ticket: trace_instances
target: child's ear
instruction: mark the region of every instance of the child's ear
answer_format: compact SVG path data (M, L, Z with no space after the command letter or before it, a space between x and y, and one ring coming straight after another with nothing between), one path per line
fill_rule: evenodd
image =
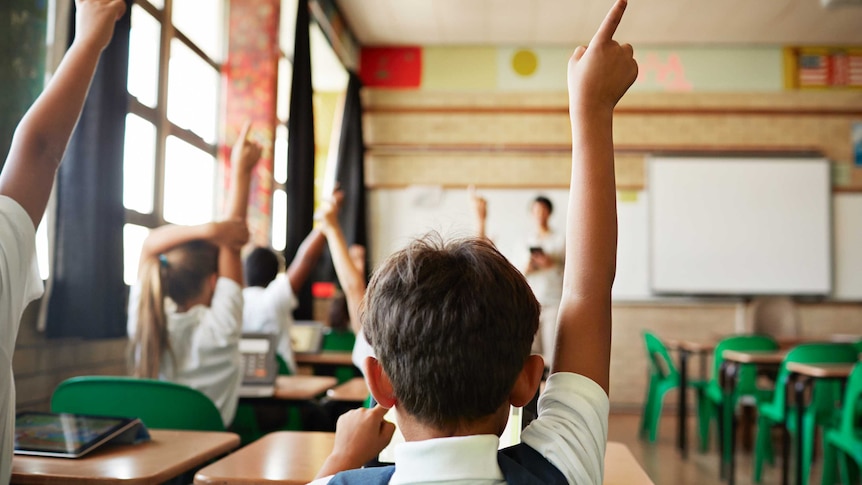
M364 364L366 380L370 391L375 400L382 406L388 409L393 407L397 402L390 379L377 359L369 356L365 359Z
M511 406L522 407L529 403L535 395L540 384L544 369L544 360L540 355L534 354L528 357L523 367L516 380L509 397Z

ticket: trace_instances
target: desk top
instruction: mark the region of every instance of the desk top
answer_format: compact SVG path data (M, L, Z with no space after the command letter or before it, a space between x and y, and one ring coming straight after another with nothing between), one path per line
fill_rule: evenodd
M322 365L336 365L353 366L352 357L352 353L345 351L325 351L319 353L299 354L295 354L295 359L297 364Z
M307 483L313 479L329 454L334 444L334 433L312 432L277 432L271 433L228 456L202 469L196 474L194 483L198 485L249 485L266 480L283 485L299 485ZM654 485L626 446L620 443L609 442L606 448L604 485Z
M646 473L640 464L636 460L629 449L624 444L616 442L608 442L606 447L605 466L603 485L653 485L653 482Z
M125 484L155 484L165 482L232 450L241 442L235 433L165 430L149 430L153 441L136 445L107 445L80 458L72 459L15 455L12 462L12 484L37 484L116 483L121 481Z
M312 399L325 392L329 389L337 385L338 381L335 377L325 376L292 375L288 376L278 376L276 380L274 398L282 400L294 400L299 401Z
M791 372L807 376L819 378L844 378L848 377L856 364L838 363L810 363L788 362L787 369Z
M356 377L327 391L327 395L331 400L338 401L348 401L353 402L360 401L365 401L369 395L369 391L363 377Z
M721 354L725 360L740 363L770 365L780 365L787 353L786 352L778 351L746 351L724 350Z
M685 350L694 353L706 353L711 352L715 349L716 343L714 342L707 342L695 340L677 339L669 339L665 341L668 348L675 350Z

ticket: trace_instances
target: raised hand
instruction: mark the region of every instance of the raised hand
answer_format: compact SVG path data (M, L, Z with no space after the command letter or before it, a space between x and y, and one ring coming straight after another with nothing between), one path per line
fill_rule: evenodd
M325 232L330 229L338 226L338 212L344 197L343 191L336 189L328 199L323 202L315 214L313 218L321 223L321 229Z
M633 56L633 47L629 44L620 44L613 40L613 36L621 20L627 5L627 0L617 0L609 12L587 47L581 46L576 48L568 63L568 84L570 104L570 112L573 116L582 109L593 110L611 110L636 79L638 68Z
M243 126L232 149L231 156L232 165L238 170L248 173L250 173L261 157L262 151L262 146L250 138L251 121L249 119Z
M383 419L388 410L379 405L372 409L360 408L349 411L338 418L333 451L318 473L318 477L327 476L342 471L360 467L369 461L377 457L391 440L395 430L395 425Z
M249 232L247 224L244 220L232 219L218 222L212 223L212 233L209 239L212 243L222 247L238 250L249 241Z
M126 7L124 0L76 0L76 31L74 43L84 45L88 48L100 52L107 46L112 37L115 23L125 13Z
M475 217L480 221L485 221L487 216L487 200L477 194L476 189L474 185L470 185L468 188L469 195L471 199L473 205Z

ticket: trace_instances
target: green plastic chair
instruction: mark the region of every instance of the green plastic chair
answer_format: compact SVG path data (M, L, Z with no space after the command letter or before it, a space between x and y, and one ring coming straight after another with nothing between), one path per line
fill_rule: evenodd
M731 447L730 439L732 422L730 418L735 410L740 399L744 396L753 396L759 402L771 397L771 391L766 391L756 388L756 367L744 365L739 368L737 385L729 398L725 396L719 382L720 369L724 361L722 355L725 350L750 351L775 351L779 349L779 345L772 337L761 335L741 335L723 338L715 347L711 378L705 384L703 406L699 413L699 425L700 447L701 451L708 451L710 428L713 418L718 418L719 409L725 410L722 433L724 447L723 451L725 460L729 459Z
M649 373L649 381L643 409L640 430L640 437L647 437L650 442L655 442L657 436L663 403L664 395L672 389L680 387L680 375L664 343L653 332L645 331L643 333L647 353ZM699 410L701 406L704 382L697 380L689 380L689 384L697 390L698 402Z
M788 353L780 367L772 400L758 404L758 422L754 455L754 465L753 470L755 483L761 483L763 462L775 463L770 431L771 427L777 425L786 425L791 432L796 435L796 439L802 440L803 450L802 464L803 468L803 485L807 484L813 453L816 427L826 425L836 420L838 409L836 403L840 395L841 387L839 382L817 380L814 384L814 402L803 410L803 430L796 430L795 410L791 409L791 415L785 416L784 410L786 390L789 373L786 366L789 362L812 363L855 363L858 359L858 353L854 346L849 344L820 343L798 345Z
M352 351L355 344L356 336L352 331L346 330L330 330L324 334L321 347L323 351L335 351L339 352ZM334 369L334 374L339 384L346 382L356 376L353 366L340 366Z
M149 428L212 431L225 431L219 411L211 400L202 393L187 386L164 381L126 377L100 376L83 376L71 378L59 384L51 397L51 411L57 413L71 413L123 417L137 417Z
M280 354L276 354L276 359L278 367L278 375L292 375L292 374L286 362Z
M838 426L827 431L824 435L824 459L821 484L826 485L833 485L835 481L835 473L840 457L842 483L846 484L859 483L858 469L862 466L862 427L858 424L862 414L859 406L862 402L862 363L857 363L854 368L848 380L842 406L840 419ZM848 458L852 459L855 463L856 471L851 467Z

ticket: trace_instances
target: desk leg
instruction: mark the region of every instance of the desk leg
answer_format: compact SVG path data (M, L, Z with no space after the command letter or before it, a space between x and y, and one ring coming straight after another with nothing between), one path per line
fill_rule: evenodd
M791 439L789 429L787 425L787 420L790 414L790 401L792 397L793 382L796 378L795 373L789 373L785 391L784 410L784 414L785 420L782 433L783 437L782 452L782 485L789 485L789 470Z
M735 430L736 426L735 413L733 406L729 405L732 395L737 383L738 369L738 364L733 363L725 360L721 364L719 377L723 393L722 403L719 410L719 454L721 478L723 479L727 478L729 485L735 484ZM724 425L729 422L731 431L730 436L724 437ZM726 464L724 459L725 453L725 448L729 448L728 459Z
M680 376L678 420L678 447L681 453L683 459L687 459L687 424L686 420L687 416L687 386L688 360L689 352L683 349L679 349L679 372Z
M726 412L730 415L728 417L730 424L730 434L729 438L730 444L729 469L728 474L728 484L733 485L735 482L735 467L736 461L735 457L736 445L736 431L737 423L734 406L728 404ZM728 376L729 390L725 394L729 402L736 387L738 378L739 364L734 364L730 366L728 371L730 375Z
M805 390L810 380L803 376L798 376L794 384L795 396L795 402L797 417L796 448L796 484L801 485L807 481L803 475L803 450L804 446L803 435L803 421L804 398Z

